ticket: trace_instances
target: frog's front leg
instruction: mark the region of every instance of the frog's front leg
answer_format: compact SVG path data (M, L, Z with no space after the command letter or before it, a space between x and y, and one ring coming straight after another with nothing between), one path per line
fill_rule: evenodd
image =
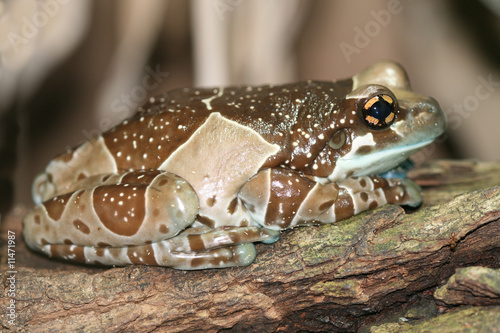
M263 170L246 183L240 192L240 197L256 222L270 229L283 229L305 224L332 223L355 215L369 209L373 209L388 203L393 204L416 206L421 203L421 195L417 185L407 179L385 179L377 176L367 177L352 177L338 184L331 182L319 183L310 178L292 170L276 168Z
M23 221L23 233L28 246L45 254L67 260L79 262L110 264L118 265L141 262L141 258L124 262L119 258L105 253L116 254L121 251L127 251L143 245L145 255L142 263L151 262L146 254L153 255L152 244L171 238L193 223L198 213L198 197L192 188L185 180L172 174L155 170L142 170L117 174L101 175L82 180L81 189L68 193L59 195L38 205L26 215Z

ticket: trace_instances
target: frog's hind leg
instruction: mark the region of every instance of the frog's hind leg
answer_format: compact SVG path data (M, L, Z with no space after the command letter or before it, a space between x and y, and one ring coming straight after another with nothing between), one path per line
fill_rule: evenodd
M100 251L107 248L130 248L144 245L145 251L149 250L147 245L174 237L181 231L193 223L198 213L198 197L190 185L183 179L170 173L156 170L140 170L119 174L101 175L81 180L79 189L69 193L59 195L36 206L23 218L23 233L25 241L30 248L46 253L47 255L85 263L87 251ZM117 260L116 262L109 261L106 263L120 265L123 261Z
M279 232L257 227L224 227L213 229L206 228L189 228L183 233L173 238L150 244L135 246L98 248L90 246L79 246L62 244L56 245L46 245L44 250L48 255L79 263L103 265L115 265L120 266L133 264L152 265L170 267L178 269L189 270L238 266L247 266L255 260L256 252L253 242L265 240L274 240L279 236Z

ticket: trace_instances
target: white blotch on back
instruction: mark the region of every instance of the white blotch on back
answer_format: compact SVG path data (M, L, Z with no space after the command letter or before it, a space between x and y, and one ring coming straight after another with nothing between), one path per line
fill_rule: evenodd
M206 121L192 134L191 138L182 145L161 165L159 169L171 172L180 176L189 182L198 195L200 204L200 215L211 217L219 224L225 224L231 217L227 212L228 204L236 197L238 192L250 177L256 174L268 157L279 151L279 146L265 141L260 134L252 129L225 118L220 113L216 112L210 114ZM216 197L215 204L210 207L206 204L207 200Z
M224 89L225 88L220 88L217 94L216 94L212 96L201 100L206 106L208 110L212 110L211 101L216 98L222 96Z

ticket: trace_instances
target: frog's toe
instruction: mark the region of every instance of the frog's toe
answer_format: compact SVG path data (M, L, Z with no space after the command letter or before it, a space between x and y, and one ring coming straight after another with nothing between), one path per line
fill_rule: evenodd
M256 255L256 251L255 247L253 243L245 243L234 247L234 256L235 260L234 263L238 266L247 266L251 264L255 259Z
M419 185L418 185L414 182L408 179L401 179L401 184L405 187L407 200L404 204L409 206L412 207L418 207L422 202L422 198L421 189Z

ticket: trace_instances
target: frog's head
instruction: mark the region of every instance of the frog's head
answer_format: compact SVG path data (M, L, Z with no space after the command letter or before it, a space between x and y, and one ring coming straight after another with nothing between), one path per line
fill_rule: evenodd
M394 62L385 61L377 63L352 78L352 90L343 99L334 122L332 135L327 145L319 158L327 159L333 162L333 168L327 177L331 181L340 181L351 176L361 176L379 174L395 167L406 159L417 150L427 145L444 132L445 128L445 117L436 100L430 97L419 95L411 91L408 78L403 68ZM321 165L320 161L316 161L317 166Z

